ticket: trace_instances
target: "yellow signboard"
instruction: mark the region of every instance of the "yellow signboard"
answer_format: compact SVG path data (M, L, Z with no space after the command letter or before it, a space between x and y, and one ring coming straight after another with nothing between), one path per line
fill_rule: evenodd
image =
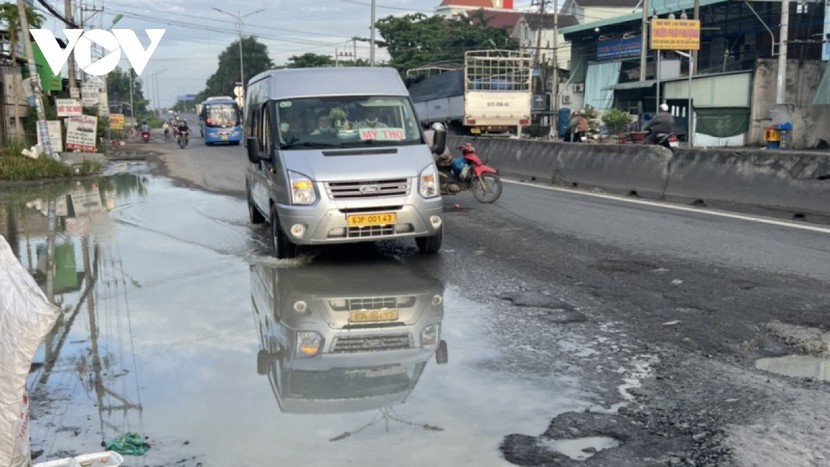
M111 130L123 130L124 120L124 114L110 114L108 122Z
M650 40L652 49L667 50L699 50L700 46L700 20L695 20L651 19L651 31Z

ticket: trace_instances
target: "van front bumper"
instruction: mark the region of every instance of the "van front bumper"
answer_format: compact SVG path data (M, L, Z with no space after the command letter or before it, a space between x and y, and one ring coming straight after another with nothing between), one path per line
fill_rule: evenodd
M420 200L418 207L410 203L399 206L381 207L371 210L362 209L358 211L328 206L323 203L311 206L277 205L281 228L292 242L299 245L308 245L350 243L389 239L430 236L439 233L443 224L443 205L440 197ZM373 215L394 213L395 219L394 224L363 226L348 226L347 215Z

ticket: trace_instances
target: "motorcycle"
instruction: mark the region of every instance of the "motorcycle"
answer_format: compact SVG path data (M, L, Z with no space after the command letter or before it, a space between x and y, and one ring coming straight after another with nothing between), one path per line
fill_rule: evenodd
M180 130L176 132L177 134L177 142L180 148L183 149L187 146L189 139L189 130L186 130L182 131Z
M471 190L476 200L482 203L493 203L501 196L503 186L497 171L483 163L475 153L473 147L470 143L466 143L461 146L462 156L452 160L451 165L438 165L441 191L442 195L457 194L466 190Z
M657 133L655 137L655 141L651 144L655 144L666 148L673 152L679 145L676 135L673 133ZM647 138L644 141L645 144L649 144Z
M145 130L147 131L141 131L141 140L145 143L149 143L149 142L151 138L151 134L149 130Z

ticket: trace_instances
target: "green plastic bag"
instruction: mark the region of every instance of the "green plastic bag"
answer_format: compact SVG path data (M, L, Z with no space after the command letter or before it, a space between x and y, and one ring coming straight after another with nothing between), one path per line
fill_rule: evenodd
M146 442L142 436L133 432L129 432L118 437L114 440L107 443L105 449L116 452L123 455L140 456L146 453L150 449L150 445Z

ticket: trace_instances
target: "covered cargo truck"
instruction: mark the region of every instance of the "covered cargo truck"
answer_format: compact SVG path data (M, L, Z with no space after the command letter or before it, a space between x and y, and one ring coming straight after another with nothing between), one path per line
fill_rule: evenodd
M436 122L444 123L451 131L461 134L504 133L521 134L521 127L530 124L532 94L531 89L531 70L529 54L517 51L499 50L466 51L464 64L420 67L407 72L407 85L419 120L427 125Z

